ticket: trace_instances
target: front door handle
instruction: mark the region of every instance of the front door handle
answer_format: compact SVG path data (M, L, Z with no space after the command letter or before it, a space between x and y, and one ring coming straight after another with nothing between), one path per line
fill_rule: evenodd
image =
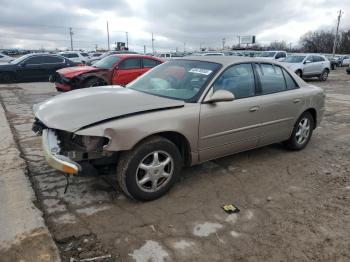
M295 99L294 98L293 103L300 103L301 101L301 99L299 98Z
M257 106L255 106L251 108L250 107L249 112L255 112L259 110L260 108Z

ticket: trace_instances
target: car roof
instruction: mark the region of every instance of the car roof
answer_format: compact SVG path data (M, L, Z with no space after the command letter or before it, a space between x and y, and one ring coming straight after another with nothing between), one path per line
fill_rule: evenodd
M139 54L132 54L126 53L124 54L111 54L111 56L116 56L122 58L136 57L141 58L149 58L157 60L162 60L160 59L159 58L147 55Z
M249 57L237 56L239 57L233 56L189 56L185 57L176 59L185 60L192 60L208 62L212 62L222 64L223 66L227 66L236 63L246 63L250 62L252 63L257 62L268 63L272 63L277 64L278 62L268 60L261 58Z

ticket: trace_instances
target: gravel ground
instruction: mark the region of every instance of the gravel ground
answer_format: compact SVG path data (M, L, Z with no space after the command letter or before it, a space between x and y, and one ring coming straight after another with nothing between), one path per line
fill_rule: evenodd
M321 126L315 130L312 140L305 150L298 152L287 151L278 144L211 161L201 165L185 169L180 182L165 196L153 202L140 203L129 200L118 189L113 175L81 176L73 178L66 194L64 192L66 181L64 176L48 167L43 160L40 141L31 131L33 117L31 109L32 105L57 94L52 85L45 83L36 83L5 85L0 86L0 98L5 106L7 116L28 168L28 174L37 197L37 204L44 214L45 220L58 246L63 261L77 261L88 258L103 256L99 261L324 261L350 261L350 78L343 68L331 72L329 80L325 82L308 81L324 88L327 94L326 113ZM237 214L226 214L221 208L222 204L236 204L242 210Z

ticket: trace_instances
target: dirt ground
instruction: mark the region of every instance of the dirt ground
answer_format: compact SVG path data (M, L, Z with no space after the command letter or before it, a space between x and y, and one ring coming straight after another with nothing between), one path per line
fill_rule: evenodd
M327 95L326 112L321 126L315 130L312 140L305 150L298 152L287 151L278 144L215 160L198 166L185 169L179 182L167 195L155 201L144 203L128 200L118 189L113 175L81 176L72 178L66 195L64 191L66 183L65 177L47 166L41 153L41 140L32 133L31 128L33 120L32 105L57 94L52 85L47 83L14 84L0 87L0 98L5 108L7 116L28 167L28 173L38 199L35 204L44 212L44 218L60 250L62 261L77 261L102 256L98 261L323 261L350 261L350 75L346 75L344 67L331 72L329 80L325 82L308 81L324 88ZM237 214L227 214L221 209L222 204L236 204L242 210Z

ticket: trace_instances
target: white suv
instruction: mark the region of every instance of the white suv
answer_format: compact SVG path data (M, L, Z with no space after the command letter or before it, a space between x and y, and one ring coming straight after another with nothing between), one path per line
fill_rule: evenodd
M265 51L263 52L262 52L255 57L257 57L265 59L275 60L280 61L284 60L287 56L287 52L283 51Z
M58 54L76 63L80 63L85 64L89 62L91 58L89 56L87 53L78 51L69 51L65 52L61 52Z
M330 62L325 56L316 54L295 54L287 57L283 62L283 64L292 70L298 75L303 78L318 77L320 81L326 81L328 77L330 70Z

